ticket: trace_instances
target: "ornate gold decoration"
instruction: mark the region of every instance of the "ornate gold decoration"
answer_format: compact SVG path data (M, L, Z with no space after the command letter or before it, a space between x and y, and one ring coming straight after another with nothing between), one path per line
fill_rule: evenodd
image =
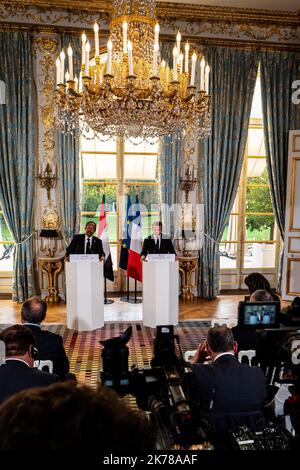
M201 35L213 35L209 42L213 42L215 35L223 36L224 45L227 45L225 37L244 41L249 40L261 42L270 42L282 49L284 43L294 43L295 49L299 50L300 32L300 10L294 12L286 11L242 8L216 7L201 5L194 5L166 2L158 2L158 18L162 27L176 29L180 28L185 35L190 39L194 36ZM7 23L4 28L19 29L31 27L35 29L42 29L46 31L57 30L56 24L62 29L76 31L76 24L92 25L95 20L101 21L101 31L103 27L107 28L112 12L112 2L100 0L86 3L82 11L82 1L59 1L54 3L43 1L24 1L20 2L0 3L0 20L5 21L9 20L12 24ZM24 19L28 22L36 23L29 26L24 23ZM248 45L243 42L241 46ZM71 29L69 25L75 25ZM18 24L11 21L20 22Z
M197 288L198 272L198 256L190 257L186 257L182 256L184 257L179 257L179 270L181 277L181 283L180 294L184 299L191 300L194 298L193 292L193 288ZM192 282L192 277L193 273L195 277L195 283Z
M39 259L41 271L46 275L48 281L48 285L47 289L49 294L45 297L45 301L51 303L57 303L62 300L58 294L58 286L57 279L60 272L61 274L63 267L63 258L41 258Z
M183 130L201 139L210 133L210 98L208 91L209 67L202 56L200 88L196 89L195 76L197 56L193 54L191 62L188 52L181 53L181 37L179 32L173 52L173 66L172 70L164 61L160 62L158 32L154 33L156 0L145 0L138 2L132 2L128 0L114 0L115 16L111 23L110 38L106 63L102 63L98 51L95 60L95 65L91 66L89 56L90 47L88 41L83 56L88 63L82 64L79 85L70 62L72 50L68 49L69 59L69 71L65 74L65 62L66 54L62 51L57 62L57 92L55 110L55 122L62 131L74 133L79 125L82 134L91 139L96 135L134 137L139 137L143 139L160 137L167 134L175 134ZM84 46L86 40L83 36Z
M49 163L48 163L44 172L42 174L41 171L37 177L39 181L42 188L46 189L47 193L47 198L49 202L51 198L51 189L53 189L56 187L58 179L57 174L53 174L52 169Z
M57 208L53 201L52 200L48 200L46 205L45 206L42 216L42 228L47 230L54 229L58 229L60 226L60 218L58 215Z
M35 53L38 49L43 55L45 52L52 53L52 54L56 53L58 45L58 40L54 38L52 38L45 36L39 36L34 39L34 46Z
M55 148L54 129L54 110L53 106L54 92L54 77L55 63L53 57L57 50L58 46L58 39L45 36L40 36L35 38L34 43L34 49L35 53L38 51L43 54L43 58L39 63L41 67L41 72L39 76L39 85L40 85L44 103L41 107L41 115L43 126L43 146L44 152L43 159L47 160L47 165L50 164L52 155L51 151ZM48 194L48 199L51 197Z
M218 6L212 6L200 4L165 2L158 1L157 12L159 17L173 17L183 19L193 18L198 19L205 19L230 21L261 22L267 23L268 22L286 24L299 24L299 20L300 10L294 11L264 9L242 8ZM81 0L56 0L55 4L49 1L41 0L32 1L28 0L17 1L11 0L10 3L3 2L4 6L12 12L16 11L20 14L26 14L28 9L34 7L40 10L41 12L46 10L51 11L59 10L80 11L83 5ZM111 0L93 0L84 4L85 15L88 12L98 12L112 14L113 8Z

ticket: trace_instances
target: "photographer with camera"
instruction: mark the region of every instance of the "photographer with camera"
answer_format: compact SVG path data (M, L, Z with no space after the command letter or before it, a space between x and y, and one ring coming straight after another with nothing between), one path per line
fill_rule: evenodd
M200 401L200 413L207 418L210 423L214 436L225 436L232 423L239 424L250 424L255 427L256 422L263 419L262 411L267 398L265 376L260 368L239 363L235 355L237 348L237 344L233 337L231 329L226 326L214 326L209 330L206 342L200 344L196 353L192 360ZM211 362L206 362L208 357Z

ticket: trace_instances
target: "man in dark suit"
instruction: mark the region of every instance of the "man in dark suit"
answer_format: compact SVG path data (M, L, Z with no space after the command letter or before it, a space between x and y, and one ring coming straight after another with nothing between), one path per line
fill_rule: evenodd
M173 244L170 238L162 234L162 223L159 221L157 221L152 224L152 230L153 232L151 236L147 237L144 241L141 254L141 260L144 260L148 254L172 254L176 254Z
M68 258L70 254L98 254L101 261L105 259L105 254L103 250L102 242L99 238L94 236L96 229L96 224L92 221L88 221L85 227L85 234L81 234L75 235L70 244L66 250L66 257Z
M62 338L60 335L41 329L41 323L45 320L47 308L47 303L37 297L32 297L22 304L21 315L22 323L25 327L30 329L35 339L35 345L39 352L39 360L51 360L53 363L53 373L59 375L62 381L66 378L71 378L69 375L69 361L65 351Z
M6 363L0 366L0 403L11 396L23 390L35 387L47 386L60 381L57 375L44 372L34 368L34 362L37 355L37 351L34 347L35 341L34 337L30 330L20 325L14 325L2 331L0 335L0 339L5 343L6 353Z
M245 364L239 363L234 354L237 350L237 344L234 340L231 329L225 326L215 326L209 330L206 342L200 344L196 353L192 360L200 401L200 412L205 415L208 415L209 419L219 414L232 415L255 412L262 412L265 403L267 398L266 383L263 371L258 367L251 367ZM211 362L205 363L208 355ZM220 428L222 427L224 423L220 423Z

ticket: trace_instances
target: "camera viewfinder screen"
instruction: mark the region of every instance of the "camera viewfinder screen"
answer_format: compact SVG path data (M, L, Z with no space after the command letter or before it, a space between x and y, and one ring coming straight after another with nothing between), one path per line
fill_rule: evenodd
M277 319L276 314L276 304L265 304L261 305L255 304L252 305L250 304L245 305L244 318L244 325L260 325L271 326L275 324Z

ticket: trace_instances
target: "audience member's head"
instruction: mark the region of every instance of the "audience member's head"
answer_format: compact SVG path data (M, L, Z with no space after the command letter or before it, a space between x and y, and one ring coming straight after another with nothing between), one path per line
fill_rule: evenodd
M228 352L237 352L237 344L234 340L232 330L225 325L216 325L209 329L206 342L207 346L207 349L211 359L213 360L218 354Z
M250 298L250 302L271 302L274 300L273 297L272 293L269 291L261 289L259 289L257 290L251 294Z
M269 282L262 274L255 272L250 274L246 277L244 281L248 288L250 293L250 295L256 291L259 290L265 290L271 292L271 287Z
M25 301L22 306L21 313L22 323L27 323L40 324L44 320L46 316L47 306L46 302L37 297L32 297Z
M33 367L34 360L33 355L33 348L35 343L35 339L30 329L25 327L21 325L14 325L3 330L0 334L0 338L5 344L6 354L6 358L15 359L21 359L28 363L29 367Z
M101 387L97 390L84 386L78 386L72 382L66 382L43 388L36 388L20 392L6 401L0 408L0 450L24 449L28 450L33 447L40 450L72 450L76 451L90 449L100 454L112 452L129 452L133 453L149 451L155 449L155 437L153 429L147 418L142 414L129 409L115 392L105 387Z

